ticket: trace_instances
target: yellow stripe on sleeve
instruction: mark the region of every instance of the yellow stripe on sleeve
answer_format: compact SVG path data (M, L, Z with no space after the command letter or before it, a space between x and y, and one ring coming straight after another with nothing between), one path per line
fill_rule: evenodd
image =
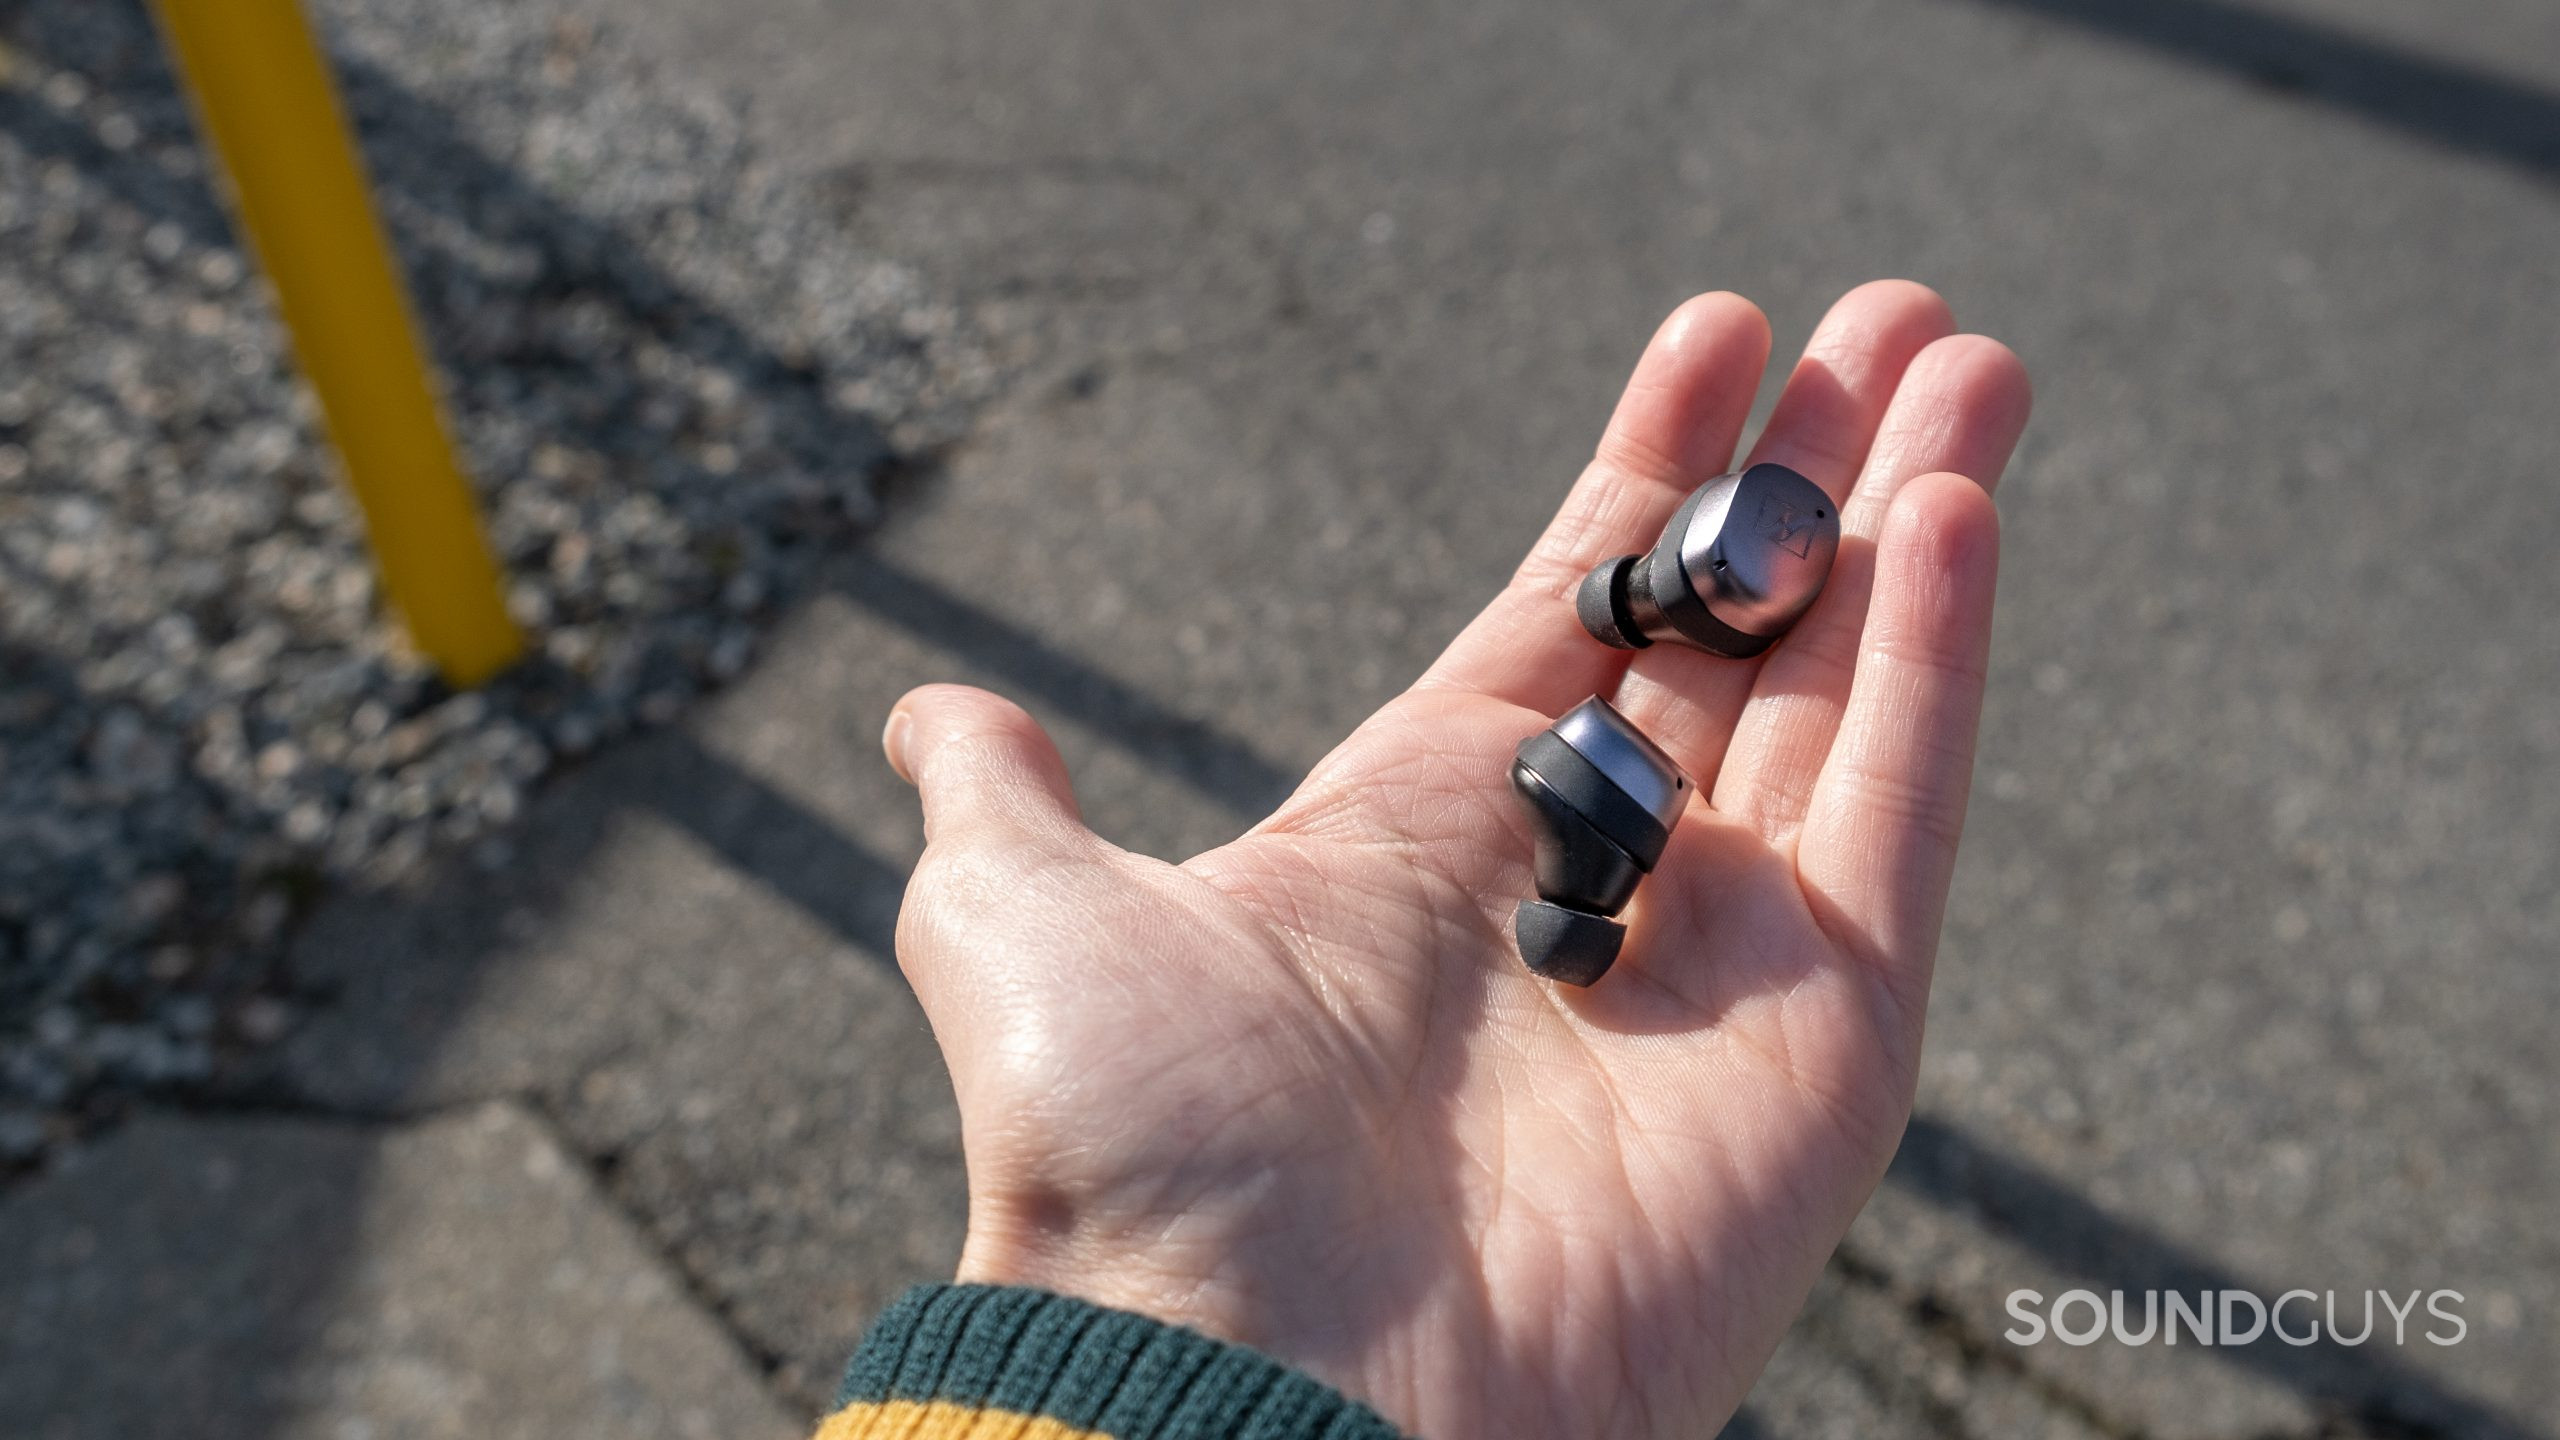
M958 1404L947 1401L892 1400L885 1402L856 1402L826 1417L813 1440L1112 1440L1103 1433L1074 1427L1049 1417Z

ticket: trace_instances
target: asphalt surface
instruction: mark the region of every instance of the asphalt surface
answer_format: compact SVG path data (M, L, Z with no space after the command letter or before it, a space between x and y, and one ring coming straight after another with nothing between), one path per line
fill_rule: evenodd
M2039 415L2002 496L2007 542L1992 704L1912 1138L1737 1434L2545 1435L2560 1404L2553 1069L2560 664L2552 464L2560 432L2560 20L2538 5L2113 3L2078 0L1668 7L891 3L646 0L619 19L668 66L749 94L757 135L866 244L915 265L985 327L1016 377L964 440L889 492L887 527L696 722L607 756L537 802L510 873L331 906L303 937L296 964L339 999L291 1045L259 1101L404 1133L501 1096L527 1107L788 1401L811 1405L869 1305L947 1262L958 1222L947 1099L883 945L915 827L873 736L905 684L957 675L1006 690L1055 723L1098 829L1167 855L1229 835L1426 660L1503 576L1577 468L1645 332L1686 293L1728 287L1759 298L1793 341L1841 288L1881 273L1925 279L2036 371ZM2003 1295L2093 1289L2460 1290L2471 1325L2459 1346L2007 1347ZM9 1200L28 1234L73 1203L51 1177Z
M1949 931L1922 1099L1926 1128L1893 1194L1999 1218L2037 1261L1917 1287L1983 1335L2006 1327L1996 1297L2057 1272L2132 1291L2202 1273L2261 1289L2457 1288L2478 1321L2461 1347L2208 1366L2046 1344L2027 1360L2107 1398L2106 1415L2163 1434L2307 1427L2329 1414L2436 1416L2465 1429L2552 1415L2560 1252L2540 1219L2560 1185L2551 1144L2556 718L2554 394L2560 394L2560 24L2541 6L2464 5L2415 23L2378 7L2044 4L1653 6L849 6L767 0L720 13L651 6L671 47L755 92L760 129L851 193L863 233L965 293L1020 312L1061 375L1052 404L994 424L883 542L910 569L1009 576L1024 630L1291 769L1310 759L1421 664L1511 563L1576 467L1646 327L1689 290L1740 289L1798 337L1839 289L1877 273L1920 277L2028 358L2041 404L2008 490L2003 614L1973 829ZM1103 829L1169 851L1208 837L1166 823L1146 781L1099 757L1080 778Z

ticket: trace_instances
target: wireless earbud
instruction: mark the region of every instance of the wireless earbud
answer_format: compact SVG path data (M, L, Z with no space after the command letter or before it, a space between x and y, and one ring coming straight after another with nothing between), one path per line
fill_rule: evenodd
M1625 928L1613 919L1657 862L1695 785L1648 737L1596 695L1574 707L1552 727L1521 742L1509 778L1530 814L1535 834L1534 875L1539 898L1522 902L1515 915L1515 932L1523 959L1534 973L1578 986L1589 986L1610 968L1624 939Z
M1606 560L1587 575L1576 596L1583 627L1603 643L1626 650L1669 641L1733 659L1760 655L1815 603L1836 555L1840 530L1836 506L1818 486L1786 466L1764 463L1709 481L1681 504L1650 551ZM1641 731L1596 695L1517 747L1510 778L1535 828L1534 874L1538 897L1518 906L1514 929L1523 960L1535 974L1581 987L1594 983L1613 965L1626 931L1615 919L1660 857L1694 787L1688 776Z
M1813 604L1826 579L1840 539L1836 506L1820 487L1786 466L1764 463L1710 481L1685 500L1650 551L1606 561L1588 574L1577 595L1578 616L1591 635L1614 648L1639 649L1661 641L1684 644L1724 657L1747 658L1763 652Z

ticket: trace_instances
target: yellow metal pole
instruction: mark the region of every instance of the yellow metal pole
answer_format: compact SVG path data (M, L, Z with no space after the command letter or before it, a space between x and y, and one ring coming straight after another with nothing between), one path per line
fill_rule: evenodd
M278 295L282 314L362 509L384 588L418 648L457 686L477 685L520 655L523 640L505 610L498 571L441 421L399 279L371 206L361 162L333 91L326 62L297 0L153 0L211 142L229 176L241 221Z

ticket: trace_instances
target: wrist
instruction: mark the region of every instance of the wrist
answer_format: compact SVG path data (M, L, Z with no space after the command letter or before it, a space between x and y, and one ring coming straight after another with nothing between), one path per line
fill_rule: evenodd
M958 1285L1031 1288L1193 1329L1217 1339L1281 1353L1278 1337L1259 1332L1233 1287L1217 1280L1214 1267L1206 1273L1167 1266L1168 1251L1184 1248L1161 1236L1157 1246L1137 1245L1077 1224L1026 1225L999 1221L982 1224L974 1215L954 1277Z
M1391 1308L1379 1304L1380 1292L1428 1282L1409 1257L1373 1260L1385 1228L1365 1207L1380 1202L1375 1191L1347 1207L1321 1187L1312 1197L1293 1186L1315 1168L1218 1166L1201 1161L1196 1153L1178 1184L1137 1187L1094 1184L1052 1166L1036 1181L983 1159L973 1166L968 1229L956 1277L960 1283L1031 1287L1150 1317L1267 1354L1405 1420L1411 1404L1397 1365L1381 1367L1379 1350Z
M876 1322L848 1368L835 1410L819 1433L826 1440L870 1440L926 1434L957 1439L1063 1433L1112 1440L1231 1440L1242 1434L1277 1440L1399 1440L1393 1427L1360 1403L1261 1353L1136 1313L1101 1307L1074 1297L1014 1287L920 1286L900 1298Z

